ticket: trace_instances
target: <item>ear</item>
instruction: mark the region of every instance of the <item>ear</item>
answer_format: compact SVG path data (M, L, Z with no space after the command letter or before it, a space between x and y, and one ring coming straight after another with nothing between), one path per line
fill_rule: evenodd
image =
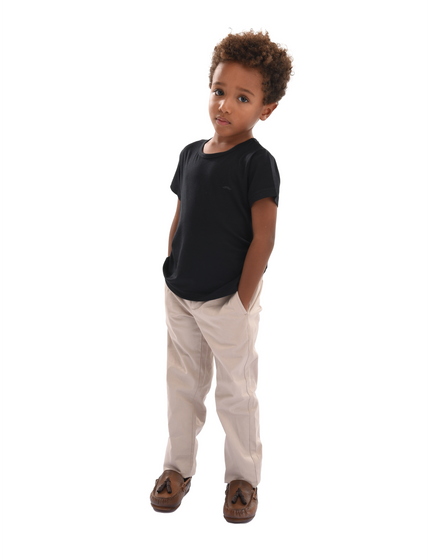
M264 104L262 111L260 115L260 120L266 120L276 108L277 108L278 104L277 102L269 104L265 105Z

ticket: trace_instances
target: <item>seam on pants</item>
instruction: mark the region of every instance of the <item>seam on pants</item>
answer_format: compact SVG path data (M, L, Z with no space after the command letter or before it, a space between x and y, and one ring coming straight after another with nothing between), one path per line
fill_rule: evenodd
M197 385L196 389L194 393L191 401L193 412L193 420L191 426L191 442L190 465L190 470L194 469L193 468L193 463L195 451L196 438L195 429L195 422L196 416L194 403L195 403L197 393L198 393L203 381L202 369L203 355L203 345L204 337L193 315L197 327L199 328L201 338L200 349L200 354L199 373Z
M252 461L254 465L255 475L255 480L259 479L258 478L256 465L251 447L251 424L252 420L250 411L251 397L248 386L248 366L250 355L250 338L249 327L250 329L249 322L249 313L247 319L247 356L244 368L244 373L246 388L248 396L248 405L249 427L249 434L248 445L249 451ZM255 418L253 421L254 427L255 432Z

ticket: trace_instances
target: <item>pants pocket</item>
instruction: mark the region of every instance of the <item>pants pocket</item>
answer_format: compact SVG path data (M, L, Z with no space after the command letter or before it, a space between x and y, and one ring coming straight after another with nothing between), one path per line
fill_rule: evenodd
M237 303L241 311L245 314L249 313L248 312L245 308L240 298L238 291L234 294L234 297L237 301Z

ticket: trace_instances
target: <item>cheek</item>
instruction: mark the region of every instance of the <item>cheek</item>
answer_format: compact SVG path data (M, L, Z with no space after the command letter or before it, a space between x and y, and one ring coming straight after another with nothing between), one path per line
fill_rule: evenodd
M260 119L261 111L262 110L256 110L253 115L253 120L256 122Z

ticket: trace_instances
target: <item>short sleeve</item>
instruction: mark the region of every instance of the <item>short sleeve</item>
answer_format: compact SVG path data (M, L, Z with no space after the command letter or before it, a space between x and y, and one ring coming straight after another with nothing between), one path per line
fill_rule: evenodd
M248 176L248 199L250 206L258 200L268 197L273 197L276 204L278 205L279 199L280 177L276 162L273 156L266 149L261 149L253 154L249 161Z

